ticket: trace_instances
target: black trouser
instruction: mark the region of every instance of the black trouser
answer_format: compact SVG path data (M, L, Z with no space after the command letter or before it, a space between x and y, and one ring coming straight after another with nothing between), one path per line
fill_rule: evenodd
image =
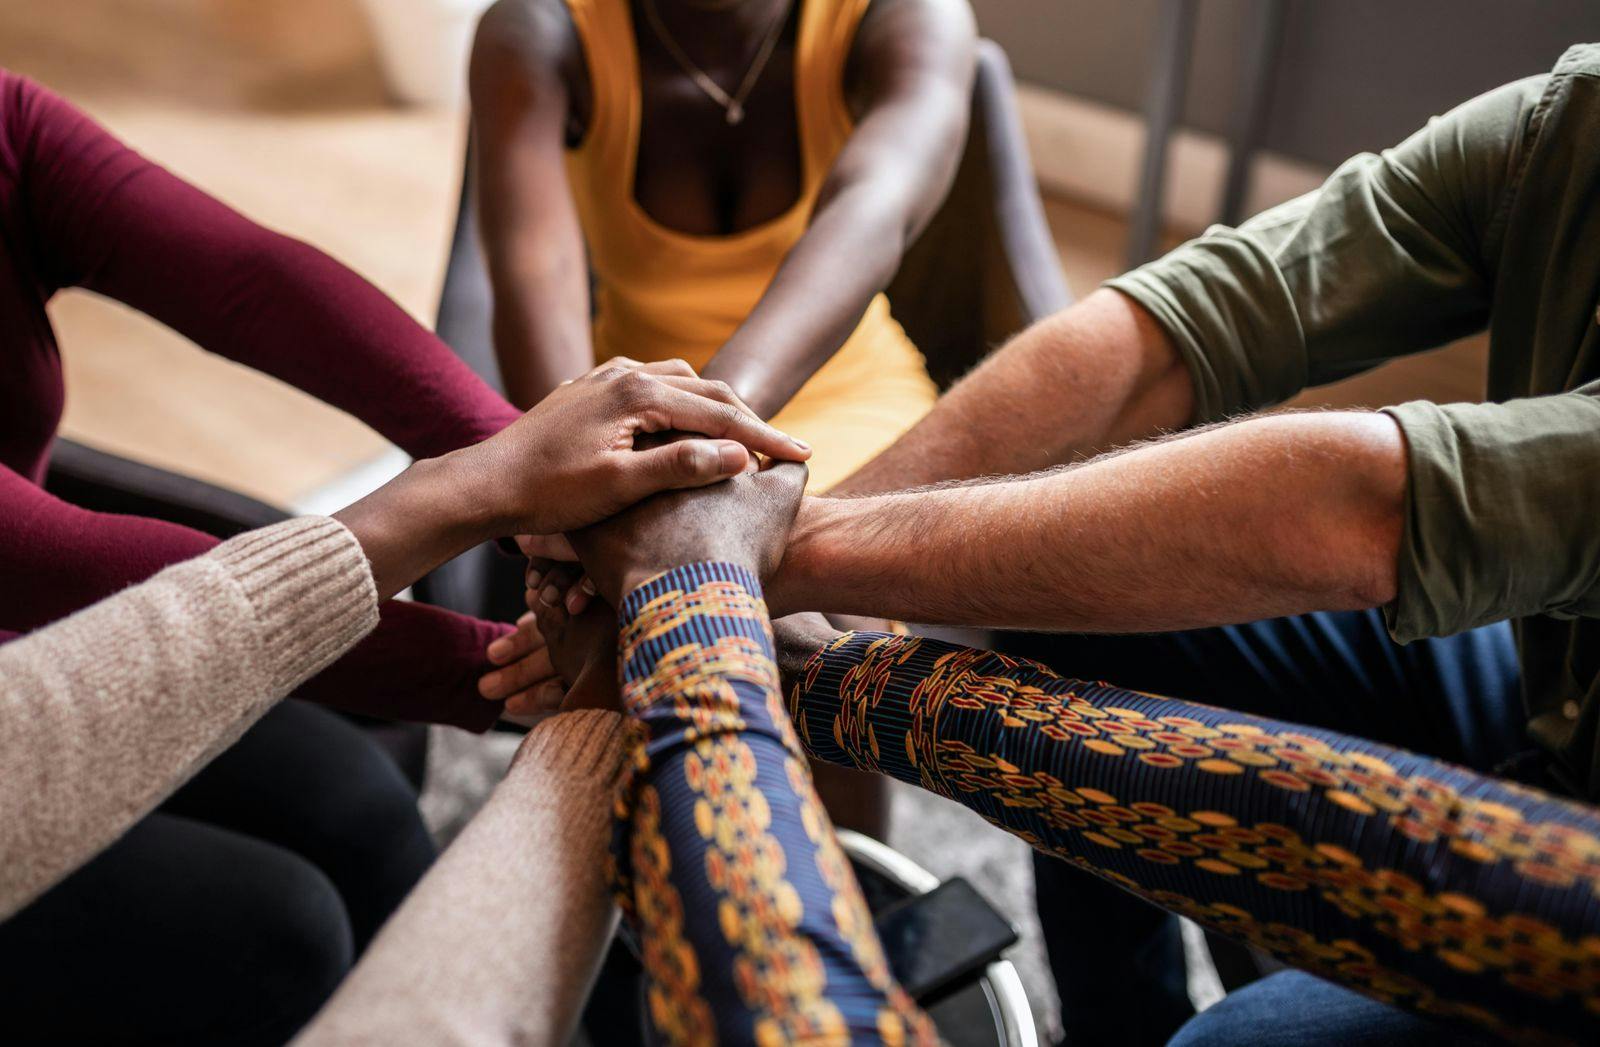
M9 1044L281 1044L315 1013L383 922L427 869L436 852L416 807L416 795L393 761L357 727L324 709L293 701L278 706L161 807L97 857L0 927L0 1041Z

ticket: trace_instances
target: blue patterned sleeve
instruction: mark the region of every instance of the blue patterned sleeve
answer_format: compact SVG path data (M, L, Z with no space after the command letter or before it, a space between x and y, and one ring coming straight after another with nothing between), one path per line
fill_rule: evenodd
M1260 946L1285 961L1389 1003L1531 1043L1600 1043L1600 815L1592 809L1402 750L1324 731L1059 676L1035 663L923 638L851 632L812 657L791 695L790 710L808 752L823 760L884 773L954 799L1035 846L1226 935Z
M631 770L619 794L615 876L624 913L639 931L648 979L648 1012L656 1034L668 1043L937 1043L931 1022L893 981L858 885L816 795L797 738L782 704L768 618L758 581L741 567L702 562L666 572L630 593L620 609L623 700L635 720Z

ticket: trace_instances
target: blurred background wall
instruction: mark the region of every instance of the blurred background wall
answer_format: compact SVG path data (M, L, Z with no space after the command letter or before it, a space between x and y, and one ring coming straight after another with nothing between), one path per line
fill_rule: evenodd
M1570 43L1600 38L1600 3L1595 0L1288 0L1281 58L1274 81L1264 146L1292 157L1331 166L1352 153L1396 143L1430 116L1501 83L1547 71ZM1003 44L1021 78L1132 113L1143 106L1163 0L972 0L983 32ZM1202 131L1221 133L1227 129L1252 0L1202 0L1183 122Z

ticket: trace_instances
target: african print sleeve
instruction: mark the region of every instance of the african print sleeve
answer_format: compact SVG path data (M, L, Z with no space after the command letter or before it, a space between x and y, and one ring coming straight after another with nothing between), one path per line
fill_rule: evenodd
M821 760L878 771L954 799L1032 844L1179 914L1379 1000L1530 1042L1600 1042L1600 816L1597 811L1405 751L1329 732L1061 677L1034 663L924 638L849 632L811 658L796 683L789 707L807 750Z
M758 581L741 567L703 562L664 573L629 594L620 610L623 699L636 724L629 777L618 793L616 867L619 901L642 941L650 1020L659 1038L671 1044L937 1043L931 1023L892 979L859 886L816 794L797 738L782 704L768 618Z

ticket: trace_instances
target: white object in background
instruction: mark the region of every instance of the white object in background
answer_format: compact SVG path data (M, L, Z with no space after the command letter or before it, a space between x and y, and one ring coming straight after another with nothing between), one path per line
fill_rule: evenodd
M387 83L393 95L403 103L417 105L460 105L465 101L467 64L477 20L493 0L362 0L376 38Z

